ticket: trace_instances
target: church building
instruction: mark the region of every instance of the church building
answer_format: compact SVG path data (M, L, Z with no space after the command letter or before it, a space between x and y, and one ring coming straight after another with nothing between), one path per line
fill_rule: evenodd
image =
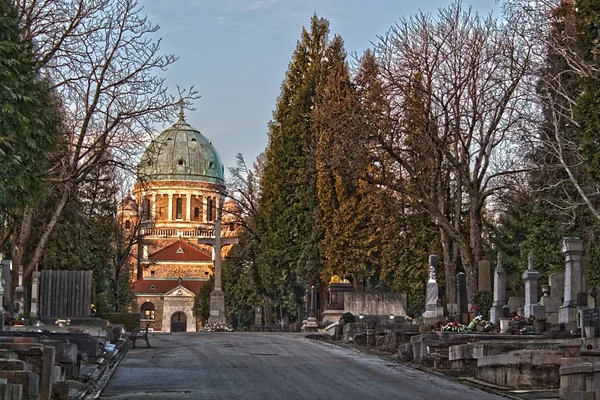
M215 222L225 198L224 169L219 156L212 144L197 130L186 123L182 107L178 121L164 131L150 143L142 157L138 169L138 179L134 187L133 194L124 199L119 210L120 222L126 232L139 232L139 240L132 250L132 282L130 286L143 325L148 322L153 330L168 332L185 332L196 331L201 325L194 313L194 302L196 296L214 272L214 251L211 246L198 244L200 238L214 237L215 231ZM222 237L234 237L236 233L231 215L223 212Z

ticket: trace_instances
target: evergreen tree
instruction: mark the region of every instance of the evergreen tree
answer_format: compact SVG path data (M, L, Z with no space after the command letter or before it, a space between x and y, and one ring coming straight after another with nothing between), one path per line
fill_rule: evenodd
M311 125L311 114L319 80L322 60L328 42L329 24L327 20L312 16L310 32L303 28L301 39L298 43L288 70L270 127L269 142L265 155L266 159L262 176L257 229L259 240L257 259L260 277L260 284L269 300L292 316L296 314L299 302L304 291L301 284L317 284L314 271L319 269L318 240L316 214L317 199L316 188L315 139Z
M0 219L4 219L4 224L0 224L0 234L7 220L7 214L12 215L26 206L36 203L44 187L43 179L45 175L49 153L56 141L59 125L58 107L49 86L40 76L38 66L35 61L35 56L32 42L23 38L16 9L11 0L0 0Z

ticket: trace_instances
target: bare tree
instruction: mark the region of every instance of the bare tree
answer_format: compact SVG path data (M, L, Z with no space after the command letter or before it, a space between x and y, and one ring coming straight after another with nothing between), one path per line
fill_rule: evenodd
M30 238L34 209L26 209L13 238L13 259L16 265L26 265L25 275L29 276L43 255L44 249L57 222L74 189L90 178L92 171L108 164L131 170L144 143L155 124L166 121L175 109L179 99L168 94L164 79L155 75L177 60L175 56L161 54L160 41L153 38L159 27L148 22L136 0L44 0L16 0L27 33L37 45L39 58L43 71L53 83L53 88L62 102L64 125L64 155L51 171L52 179L49 184L60 186L61 194L53 210L46 210L50 215L29 257L25 258L23 249ZM197 93L193 89L182 94L185 100L196 99Z
M560 194L556 196L546 196L546 200L562 213L574 218L575 210L581 206L586 207L597 221L600 222L600 210L598 202L600 191L600 182L590 176L584 152L585 142L577 116L576 110L585 88L581 84L584 80L596 77L598 73L597 63L583 55L578 45L576 25L576 3L572 0L507 0L504 6L509 20L513 24L517 23L524 28L526 34L536 47L535 72L532 83L538 96L535 100L536 106L530 116L530 125L535 126L534 134L529 138L538 168L541 173L552 171L554 180L548 181L540 190Z
M457 249L467 276L469 292L473 294L477 289L477 264L483 254L483 225L487 200L496 192L505 189L505 176L524 172L526 168L518 155L519 138L523 134L522 123L530 96L524 81L530 75L532 47L515 27L500 23L492 17L483 18L461 7L458 1L445 9L441 9L436 19L424 14L397 23L378 43L375 53L388 98L394 108L393 117L400 121L395 131L380 133L378 142L386 162L382 164L388 171L388 183L398 191L411 195L415 204L426 211L441 231L445 262L453 262L449 248L450 240ZM453 299L454 287L447 287L447 299ZM420 112L412 111L416 98ZM420 130L414 132L415 121Z
M488 204L496 193L507 188L507 177L525 172L527 167L519 156L524 117L531 102L526 81L531 73L532 46L516 28L490 18L482 18L456 3L440 11L436 18L423 14L396 23L385 36L381 37L373 52L363 57L361 69L355 81L359 89L358 98L341 103L338 123L329 125L348 146L342 153L348 158L356 148L356 143L362 143L369 151L373 168L368 180L373 183L383 185L396 192L410 209L426 213L441 232L446 280L446 298L448 303L455 302L454 276L457 260L461 261L467 274L469 291L472 295L477 289L477 264L483 254L483 224Z

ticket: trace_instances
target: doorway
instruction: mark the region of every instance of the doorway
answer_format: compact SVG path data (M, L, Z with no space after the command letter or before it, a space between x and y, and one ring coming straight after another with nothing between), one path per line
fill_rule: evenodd
M172 315L171 320L171 332L186 332L187 323L187 319L185 314L182 312L177 312Z

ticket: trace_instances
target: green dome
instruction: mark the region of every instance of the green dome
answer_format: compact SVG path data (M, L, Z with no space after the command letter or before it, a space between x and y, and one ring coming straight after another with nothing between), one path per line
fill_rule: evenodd
M145 181L170 180L197 181L224 184L224 169L219 156L212 144L198 131L185 122L181 112L180 119L172 126L163 131L157 138L152 141L142 156L138 169L138 179Z

